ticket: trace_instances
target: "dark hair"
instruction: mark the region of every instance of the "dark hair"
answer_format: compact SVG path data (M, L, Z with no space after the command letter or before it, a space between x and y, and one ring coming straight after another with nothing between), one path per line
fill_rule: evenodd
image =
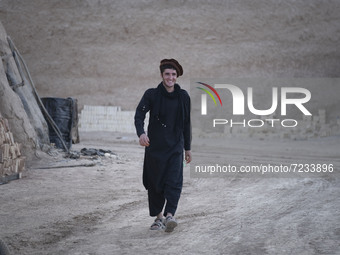
M173 65L169 64L165 64L160 66L160 70L161 74L163 73L165 69L171 69L176 70L177 76L178 76L177 70L176 69Z

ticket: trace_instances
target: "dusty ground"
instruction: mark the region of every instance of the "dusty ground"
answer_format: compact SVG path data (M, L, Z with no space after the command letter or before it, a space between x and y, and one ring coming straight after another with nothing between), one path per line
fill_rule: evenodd
M198 178L190 178L189 167L185 167L184 187L177 215L179 225L173 233L151 232L148 228L152 221L148 214L146 193L141 182L141 174L143 150L137 143L136 136L112 133L82 133L82 143L73 146L73 150L79 150L83 147L109 149L117 154L119 158L107 158L72 160L55 155L53 160L42 159L26 172L22 179L0 186L1 200L0 228L2 237L8 244L13 254L199 254L339 254L340 223L340 189L339 178L334 174L323 175L319 178ZM335 164L339 170L340 137L303 141L267 141L235 139L231 138L222 146L231 164L250 164L254 162L269 162L281 164L288 160L308 160L312 159ZM204 151L214 154L222 154L218 143L213 147L201 147L205 140L197 140L194 144L194 157L201 157ZM49 169L37 169L50 166L66 166L95 163L93 167L68 167Z
M73 97L79 99L79 105L120 105L125 110L133 110L145 89L159 83L158 66L160 59L171 56L183 64L185 74L178 82L188 90L191 79L199 77L337 77L339 73L339 1L219 1L149 0L133 1L88 0L84 1L0 0L0 20L26 60L41 97ZM340 236L340 179L332 174L318 178L228 178L200 179L190 178L188 166L185 170L184 188L177 215L179 225L174 233L150 232L148 228L152 221L148 214L146 192L141 182L143 151L137 144L135 135L127 135L106 133L100 134L81 134L81 144L74 145L73 150L89 147L109 149L118 154L118 158L70 160L56 155L52 160L45 157L27 170L23 179L0 186L0 235L8 244L13 254L206 254L340 254L339 242ZM339 166L340 137L303 141L269 141L230 139L226 142L220 141L213 148L206 145L204 141L194 140L194 158L219 154L234 164L250 164L254 162L270 162L281 164L289 160L318 160ZM95 166L37 169L48 166L66 166L95 162Z

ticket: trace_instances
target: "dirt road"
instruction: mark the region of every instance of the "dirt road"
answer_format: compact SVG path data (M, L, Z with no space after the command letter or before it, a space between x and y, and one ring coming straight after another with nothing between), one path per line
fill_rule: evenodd
M141 182L141 171L144 148L138 147L135 135L83 133L81 143L73 146L73 150L84 148L99 148L112 150L118 156L76 160L66 159L56 154L48 161L44 159L38 162L26 172L24 178L0 186L1 202L0 225L0 235L8 245L13 254L175 254L339 254L340 220L340 182L334 173L317 178L191 178L189 166L185 167L184 187L177 214L179 225L172 234L147 230L153 219L148 216L146 192ZM289 158L318 157L339 167L339 137L306 141L261 141L228 139L228 145L224 145L231 163L235 164L249 160L253 157L264 162L270 159L280 163ZM203 149L218 152L216 145L215 149L199 146L205 141L197 141L193 150L194 156L201 156ZM93 167L66 167L72 165L95 163ZM65 166L61 168L41 169L49 166ZM280 157L282 151L286 151L285 155Z

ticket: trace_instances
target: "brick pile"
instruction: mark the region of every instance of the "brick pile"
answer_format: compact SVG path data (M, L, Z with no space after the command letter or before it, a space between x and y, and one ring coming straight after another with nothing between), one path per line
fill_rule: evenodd
M134 119L135 111L122 111L120 106L94 106L84 105L84 108L81 112L79 119L79 131L108 131L126 133L135 133ZM148 114L146 117L145 123L148 123Z
M0 113L0 183L7 182L8 180L20 178L22 172L25 168L25 157L22 156L20 150L20 145L14 141L13 135L10 131L7 119L3 118Z

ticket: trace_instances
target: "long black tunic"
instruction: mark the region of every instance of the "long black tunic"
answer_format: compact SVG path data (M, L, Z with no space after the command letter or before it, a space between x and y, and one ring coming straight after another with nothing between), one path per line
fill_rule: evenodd
M145 148L145 153L143 169L143 183L146 189L152 189L158 192L162 192L165 184L178 188L182 188L183 176L183 149L190 150L191 144L190 102L190 98L188 94L185 90L181 89L179 85L175 84L174 92L168 93L161 82L157 88L151 88L146 91L137 107L135 115L135 126L138 137L144 133L144 122L146 113L150 111L148 130L147 134L150 140L150 145Z

